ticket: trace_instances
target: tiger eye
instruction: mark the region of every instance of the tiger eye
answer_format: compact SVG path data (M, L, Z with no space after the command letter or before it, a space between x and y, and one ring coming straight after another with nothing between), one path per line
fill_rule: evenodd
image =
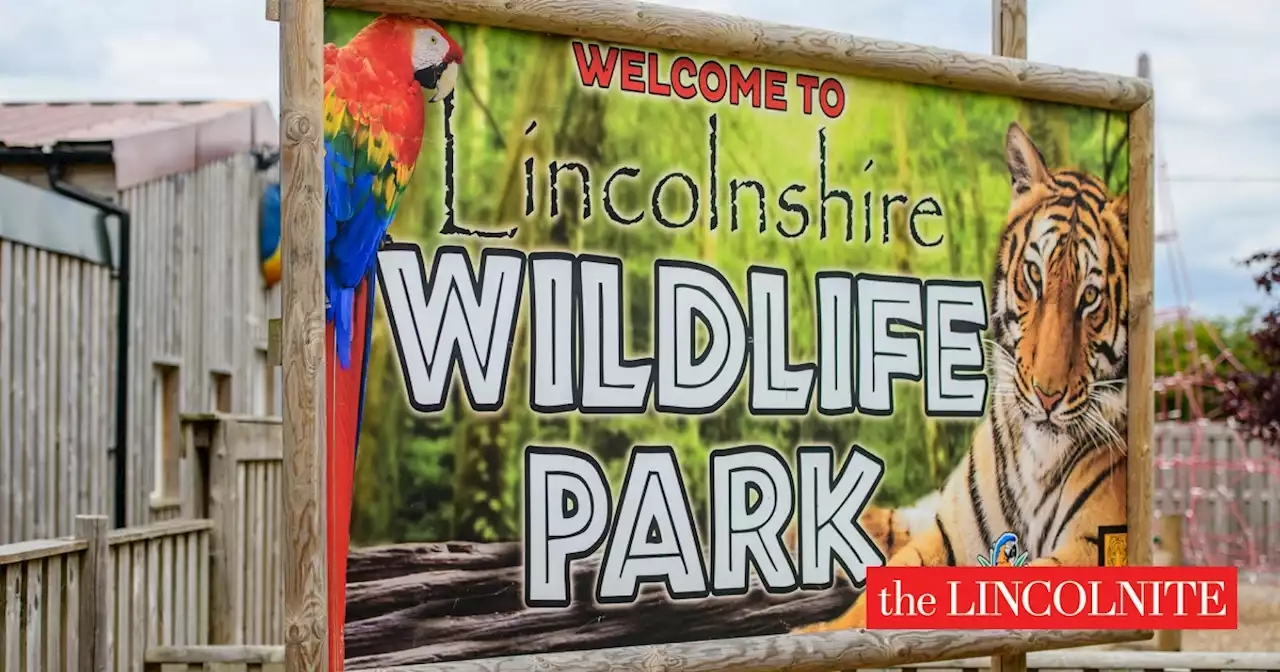
M1094 303L1098 299L1100 292L1095 286L1087 286L1083 294L1082 303L1087 306Z
M1025 262L1028 274L1034 284L1038 287L1042 284L1042 278L1040 268L1034 262L1029 261Z

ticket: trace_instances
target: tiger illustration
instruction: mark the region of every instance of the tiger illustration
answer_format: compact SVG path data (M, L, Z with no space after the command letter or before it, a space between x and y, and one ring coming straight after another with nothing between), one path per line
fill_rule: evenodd
M1051 171L1025 131L1015 123L1009 127L1004 148L1012 185L1012 197L991 287L991 400L988 415L975 431L970 450L941 489L906 509L867 508L860 519L865 530L883 550L889 566L974 565L1002 533L1013 531L1033 566L1085 566L1098 564L1098 528L1126 523L1128 259L1127 194L1113 197L1098 177L1070 170ZM866 627L866 599L862 596L837 620L800 629L806 632Z

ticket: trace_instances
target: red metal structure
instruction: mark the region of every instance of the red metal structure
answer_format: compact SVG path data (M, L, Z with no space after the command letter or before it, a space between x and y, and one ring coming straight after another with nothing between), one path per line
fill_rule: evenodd
M1189 278L1178 241L1166 163L1159 163L1157 177L1157 244L1163 248L1174 307L1156 311L1156 361L1171 357L1173 367L1158 367L1155 384L1157 430L1153 450L1157 515L1185 512L1186 521L1183 536L1183 560L1185 564L1239 567L1242 580L1276 582L1280 576L1280 459L1240 433L1219 411L1213 397L1221 391L1223 374L1244 368L1212 324L1195 313Z

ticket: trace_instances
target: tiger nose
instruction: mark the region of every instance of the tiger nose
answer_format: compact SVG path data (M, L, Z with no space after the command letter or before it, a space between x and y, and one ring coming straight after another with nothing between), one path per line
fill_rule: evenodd
M1045 392L1038 384L1033 384L1034 391L1040 401L1045 412L1051 412L1055 405L1061 400L1064 395L1064 391L1059 391L1052 393Z

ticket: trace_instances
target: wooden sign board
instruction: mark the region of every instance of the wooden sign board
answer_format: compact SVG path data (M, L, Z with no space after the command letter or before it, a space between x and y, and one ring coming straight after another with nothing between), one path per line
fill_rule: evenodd
M282 331L287 392L322 404L325 432L286 439L299 500L286 504L294 528L323 534L326 573L290 584L296 623L316 623L302 601L328 582L328 657L354 668L428 664L440 669L497 669L505 658L527 656L582 670L679 658L681 669L841 669L1142 638L1146 633L867 632L860 594L869 566L975 564L1001 534L1013 531L1033 564L1146 564L1149 523L1152 243L1150 86L1141 81L648 5L584 0L559 3L421 0L343 1L320 12L305 0L283 0L286 242L314 254L324 239L323 267L307 256L300 278L325 278L323 301L286 274L286 294L302 300ZM297 320L322 308L328 329L322 345ZM320 372L290 367L290 347L325 358ZM325 644L299 635L291 661L324 656ZM301 503L308 495L325 508L324 529ZM303 544L289 557L305 567L317 548Z

